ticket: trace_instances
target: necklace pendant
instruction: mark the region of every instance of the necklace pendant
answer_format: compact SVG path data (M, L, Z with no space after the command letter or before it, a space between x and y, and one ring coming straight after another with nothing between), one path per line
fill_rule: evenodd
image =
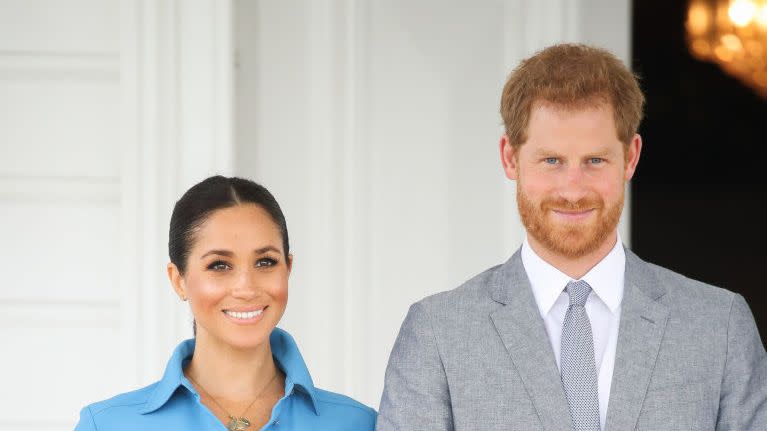
M244 417L238 417L230 416L230 421L228 425L228 430L233 431L245 431L251 425L248 419Z

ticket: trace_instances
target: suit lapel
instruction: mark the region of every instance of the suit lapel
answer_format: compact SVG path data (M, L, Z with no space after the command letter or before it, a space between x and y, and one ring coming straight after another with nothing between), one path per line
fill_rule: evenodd
M495 273L493 299L504 305L491 313L490 317L516 368L526 389L532 400L544 429L551 431L558 431L572 428L568 405L561 384L561 379L545 328L537 307L518 251Z
M659 300L665 295L665 290L658 282L648 265L627 249L626 254L626 270L614 370L608 407L606 431L634 430L656 361L666 325L669 309Z

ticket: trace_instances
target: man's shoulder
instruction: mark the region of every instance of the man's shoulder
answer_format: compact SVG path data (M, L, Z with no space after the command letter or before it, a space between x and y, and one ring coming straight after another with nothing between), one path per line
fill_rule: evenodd
M488 269L472 277L453 289L433 294L422 299L412 306L425 309L429 314L436 315L441 315L445 313L451 313L457 309L465 312L484 308L495 302L492 299L493 290L497 285L501 277L499 273L503 265L499 264Z
M668 268L649 262L644 262L647 268L655 275L662 286L667 288L673 293L687 298L720 302L721 300L732 299L735 294L725 288L706 283L692 278Z
M669 300L674 302L677 306L692 307L710 309L719 309L728 310L736 296L735 293L722 287L717 286L701 281L692 278L665 267L653 263L641 261L647 270L651 273L657 281L658 285L666 290Z

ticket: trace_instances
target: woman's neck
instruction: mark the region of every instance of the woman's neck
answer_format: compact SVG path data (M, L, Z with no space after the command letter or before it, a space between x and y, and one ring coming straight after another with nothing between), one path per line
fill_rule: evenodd
M243 350L235 348L211 337L207 334L198 333L193 357L184 373L204 389L207 393L218 399L233 400L249 400L259 396L263 388L271 382L279 371L273 359L271 350L268 340L254 349Z

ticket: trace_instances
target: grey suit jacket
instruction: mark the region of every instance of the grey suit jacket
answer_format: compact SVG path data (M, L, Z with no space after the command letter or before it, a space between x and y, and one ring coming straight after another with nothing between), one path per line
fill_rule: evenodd
M536 430L559 431L572 429L569 411L551 346L518 251L505 264L489 269L453 290L434 295L414 304L403 323L388 364L376 430ZM683 277L663 268L645 262L627 250L624 294L606 426L607 431L636 430L767 430L767 356L748 306L740 295Z

